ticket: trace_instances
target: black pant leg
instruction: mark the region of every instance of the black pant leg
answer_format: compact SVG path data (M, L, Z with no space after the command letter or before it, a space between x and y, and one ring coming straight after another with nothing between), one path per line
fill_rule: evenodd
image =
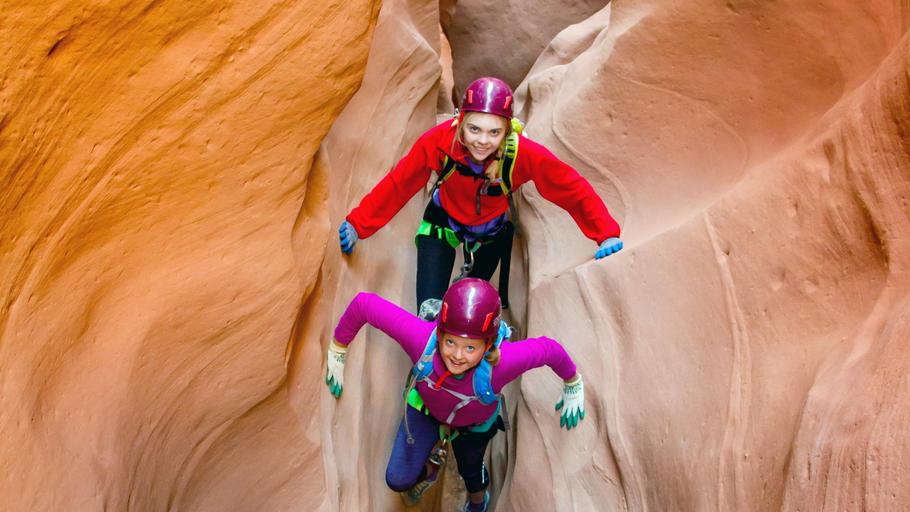
M498 266L500 259L500 247L498 243L495 242L482 245L474 254L474 265L472 270L469 274L469 277L475 277L489 281Z
M446 241L428 236L421 235L417 237L417 265L416 288L417 301L416 305L418 309L425 300L432 298L441 299L448 288L455 260L455 251Z
M462 431L452 442L452 448L455 455L459 473L465 481L466 488L469 493L479 492L486 489L489 485L489 475L484 466L484 456L489 442L499 430L495 425L486 432L468 432Z

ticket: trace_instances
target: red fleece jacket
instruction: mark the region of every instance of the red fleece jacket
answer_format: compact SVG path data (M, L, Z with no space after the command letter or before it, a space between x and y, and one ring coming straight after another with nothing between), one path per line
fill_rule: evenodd
M365 196L361 202L347 217L360 238L367 238L384 226L430 179L432 171L438 172L442 168L445 156L466 164L467 152L460 143L452 144L456 129L451 121L447 120L423 134L415 143L407 155ZM521 137L512 177L512 190L532 180L543 197L567 211L586 236L598 244L608 238L620 236L620 228L588 181L570 166L560 160L543 146L525 137ZM455 173L440 186L440 201L443 208L452 218L464 225L477 225L490 221L508 210L508 200L505 195L493 196L481 195L481 214L476 213L476 190L483 185L483 180ZM499 165L492 158L486 164Z

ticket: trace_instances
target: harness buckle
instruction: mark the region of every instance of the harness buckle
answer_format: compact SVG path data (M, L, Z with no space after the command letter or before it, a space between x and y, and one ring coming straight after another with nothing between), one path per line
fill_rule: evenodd
M464 262L460 274L453 282L467 277L473 269L474 263L474 252L468 249L467 243L463 244Z

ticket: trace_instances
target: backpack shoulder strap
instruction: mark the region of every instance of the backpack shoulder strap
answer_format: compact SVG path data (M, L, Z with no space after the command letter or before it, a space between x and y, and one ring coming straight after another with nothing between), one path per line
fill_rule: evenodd
M439 172L437 180L434 186L434 189L438 189L452 174L455 170L456 162L452 159L445 155L442 168Z
M434 329L428 339L422 354L420 358L412 369L412 375L415 381L417 382L421 381L429 376L433 369L433 360L436 350L436 330Z
M502 156L500 160L500 172L501 180L500 185L504 193L508 195L512 193L512 180L516 158L518 153L520 135L518 131L512 131L506 140Z
M492 389L492 368L489 362L484 359L482 359L479 365L475 368L473 380L474 393L477 399L485 405L489 405L495 402L497 398Z
M473 379L473 386L475 395L478 400L485 405L489 405L496 402L498 396L493 392L492 381L492 366L483 358L480 363L475 369ZM498 348L504 340L507 340L511 334L511 328L507 325L505 321L501 321L497 338L493 345L494 348Z

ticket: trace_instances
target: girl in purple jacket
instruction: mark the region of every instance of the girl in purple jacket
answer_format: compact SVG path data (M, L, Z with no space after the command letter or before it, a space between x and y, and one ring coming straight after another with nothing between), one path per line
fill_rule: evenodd
M405 414L397 434L386 472L387 486L401 493L407 504L413 505L436 480L446 452L445 446L450 441L468 493L464 511L486 511L489 501L489 476L483 464L486 447L497 431L506 429L500 394L505 385L531 369L547 365L566 383L556 409L562 410L560 425L570 429L584 418L584 395L582 379L574 363L562 346L551 338L540 337L498 346L506 326L500 326L501 303L497 290L484 279L466 278L454 283L445 294L436 321L425 321L376 295L368 293L357 294L340 319L327 353L326 383L336 398L341 396L347 347L366 322L381 330L400 344L415 365L406 394Z

